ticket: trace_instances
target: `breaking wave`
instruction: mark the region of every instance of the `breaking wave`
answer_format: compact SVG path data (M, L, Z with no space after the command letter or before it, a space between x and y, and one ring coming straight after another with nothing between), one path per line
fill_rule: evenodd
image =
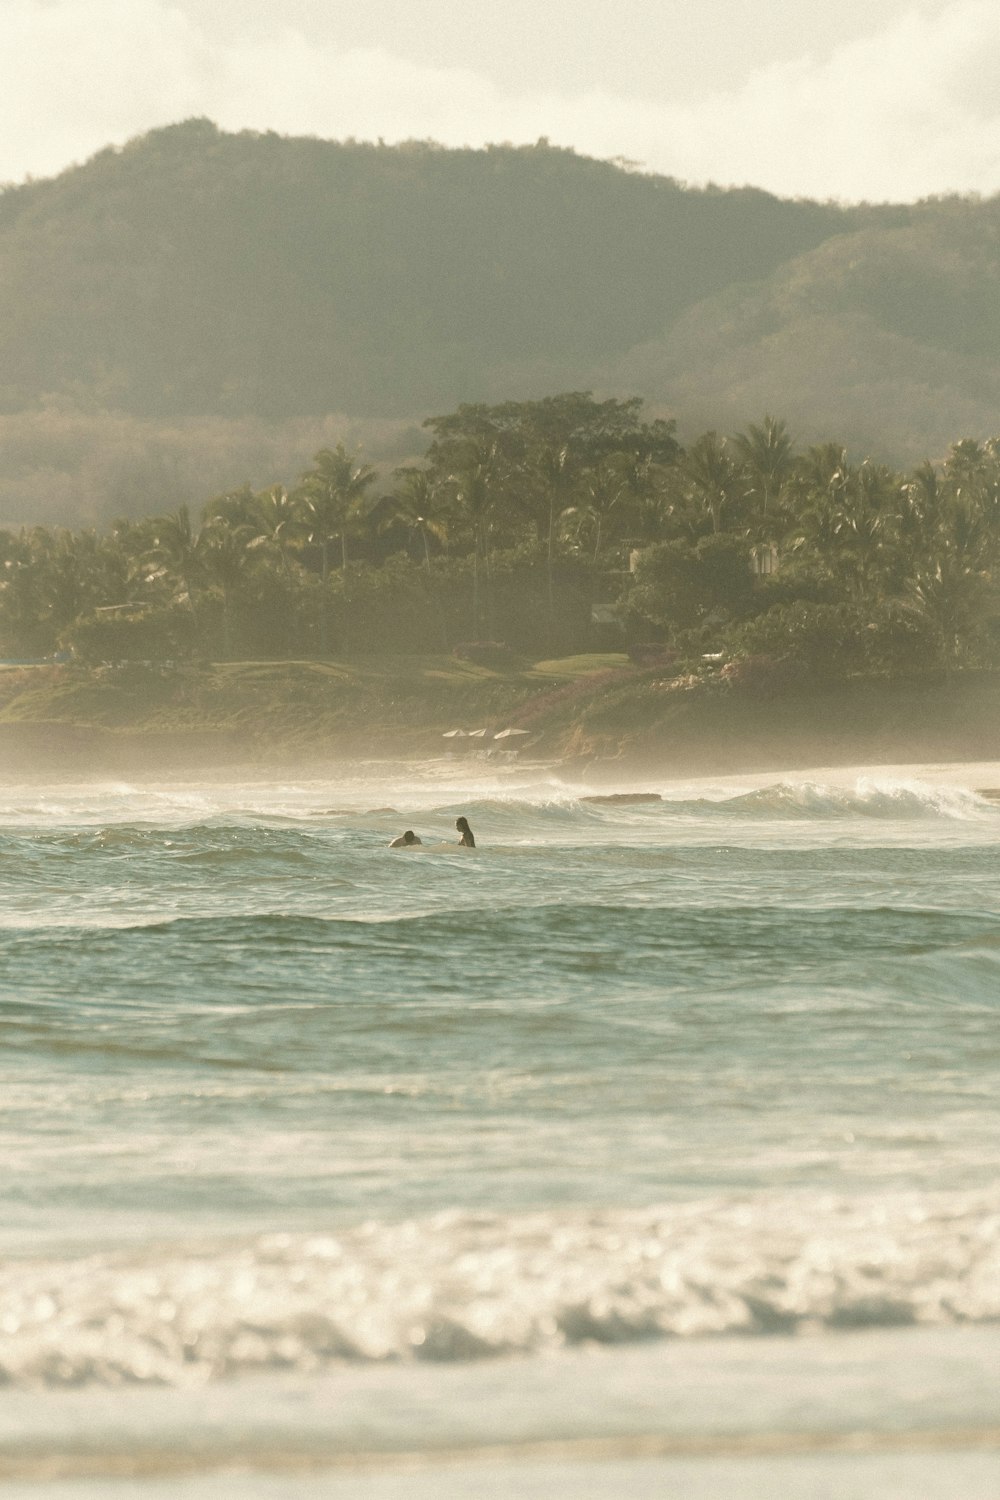
M841 787L805 782L783 782L716 803L716 808L730 815L757 817L803 817L812 818L860 816L874 818L906 819L936 817L965 820L974 817L996 815L996 809L978 793L955 787L938 787L916 782L902 782L861 779L852 787ZM711 804L701 801L695 805L703 813L710 811Z
M0 828L15 834L23 829L36 839L50 830L71 849L122 852L162 843L164 835L209 838L217 851L231 850L248 830L277 850L290 830L348 834L353 830L396 832L401 820L429 820L434 835L453 840L454 817L463 813L494 834L566 829L655 824L679 818L716 820L939 819L970 821L995 818L1000 811L997 800L960 787L869 775L846 785L786 779L751 790L720 782L693 795L691 785L648 782L644 787L604 792L549 777L454 779L397 777L387 784L378 780L246 786L201 786L196 788L80 787L33 795L12 787L0 796Z
M903 820L937 818L964 820L996 817L1000 810L983 796L962 788L933 786L929 784L862 779L852 787L805 782L784 781L747 792L720 791L711 797L687 798L666 794L609 793L559 797L550 794L537 800L514 797L463 802L434 810L445 815L464 811L470 818L506 822L537 815L550 822L569 823L578 818L600 823L671 818L723 818L733 820L862 818Z
M139 1255L101 1254L77 1260L10 1262L0 1272L0 1379L15 1386L147 1383L181 1385L269 1370L312 1370L340 1361L462 1360L536 1352L568 1345L736 1334L789 1334L817 1328L984 1322L1000 1319L1000 1195L916 1194L865 1201L811 1197L705 1201L642 1211L555 1211L509 1216L450 1213L396 1224L373 1222L335 1234L271 1235L238 1245L165 1247Z

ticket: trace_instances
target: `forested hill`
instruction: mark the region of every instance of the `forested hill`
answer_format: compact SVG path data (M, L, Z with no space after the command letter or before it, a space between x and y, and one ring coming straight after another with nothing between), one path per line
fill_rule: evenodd
M0 371L6 410L55 394L151 417L208 412L279 419L326 411L408 417L482 397L530 394L577 383L595 367L666 331L687 308L733 284L758 279L837 233L857 228L863 216L827 205L779 200L761 191L694 190L550 147L447 150L423 143L393 147L220 132L207 121L192 121L152 133L48 181L7 190L0 202Z
M389 146L221 132L208 121L196 120L155 131L58 176L0 191L0 523L90 522L166 509L244 483L292 482L315 450L342 440L389 467L422 456L422 420L466 402L520 400L587 388L602 396L643 396L651 416L676 417L683 441L708 427L729 433L769 412L786 419L802 444L834 437L852 452L903 465L941 457L958 437L991 437L1000 424L1000 201L945 200L895 207L784 201L757 189L700 189L547 145L452 151L426 143Z

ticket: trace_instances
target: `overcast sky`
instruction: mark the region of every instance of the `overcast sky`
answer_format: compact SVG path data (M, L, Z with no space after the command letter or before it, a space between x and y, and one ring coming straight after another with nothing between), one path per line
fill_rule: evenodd
M548 139L597 157L625 157L691 183L755 184L785 195L902 200L948 191L1000 192L1000 3L996 0L798 0L663 0L426 0L0 0L0 181L48 174L154 126L204 114L226 129L252 128L333 138L433 139L451 145Z

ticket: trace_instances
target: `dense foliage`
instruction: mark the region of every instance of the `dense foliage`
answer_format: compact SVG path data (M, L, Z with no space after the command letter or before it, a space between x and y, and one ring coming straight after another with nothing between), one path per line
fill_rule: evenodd
M667 421L645 420L640 399L596 401L590 393L573 392L532 401L466 406L428 421L430 444L422 461L398 467L389 483L342 444L318 451L296 486L244 487L210 499L197 522L186 508L153 518L121 520L107 533L39 528L0 532L0 647L8 659L35 658L68 648L84 661L289 658L378 652L461 652L471 661L631 647L633 658L669 680L714 677L735 687L823 682L853 673L898 675L995 664L1000 645L1000 441L956 443L944 464L901 473L869 461L854 466L837 443L797 450L784 423L768 417L727 439L709 431L684 449Z

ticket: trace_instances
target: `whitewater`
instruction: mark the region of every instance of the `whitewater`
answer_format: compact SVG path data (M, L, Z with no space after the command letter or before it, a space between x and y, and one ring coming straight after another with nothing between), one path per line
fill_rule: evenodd
M0 783L0 1160L0 1495L170 1498L590 1496L993 1497L1000 1491L1000 886L1000 766L891 768L586 786L551 766L439 760L406 766L371 760L322 776L247 781ZM469 817L478 848L457 847L456 816ZM386 847L406 827L425 840L418 850Z

